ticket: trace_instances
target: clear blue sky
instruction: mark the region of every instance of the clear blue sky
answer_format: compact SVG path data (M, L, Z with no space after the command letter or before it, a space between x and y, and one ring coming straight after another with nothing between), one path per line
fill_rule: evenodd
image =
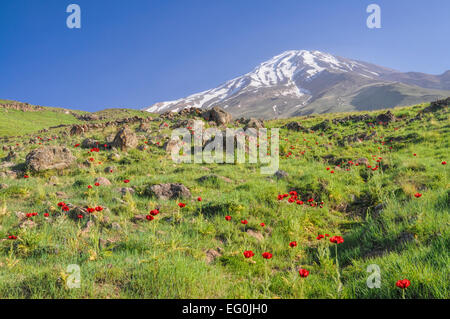
M0 0L0 99L13 99L40 105L56 106L93 111L108 107L129 107L140 108L157 102L179 98L214 87L232 78L251 71L256 65L286 50L297 49L319 50L365 61L404 71L418 71L439 75L450 68L450 0L341 0L127 0ZM366 28L366 6L371 3L380 4L382 11L382 29L371 29ZM66 28L66 7L73 2L81 6L82 13L82 28L78 30Z

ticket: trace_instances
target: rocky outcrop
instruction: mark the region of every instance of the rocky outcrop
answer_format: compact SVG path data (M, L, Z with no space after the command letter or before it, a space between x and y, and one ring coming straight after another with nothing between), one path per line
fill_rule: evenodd
M65 147L53 146L48 146L46 147L38 148L29 153L26 157L26 163L27 167L34 171L42 171L52 169L56 169L58 170L66 168L72 165L76 160L69 149Z

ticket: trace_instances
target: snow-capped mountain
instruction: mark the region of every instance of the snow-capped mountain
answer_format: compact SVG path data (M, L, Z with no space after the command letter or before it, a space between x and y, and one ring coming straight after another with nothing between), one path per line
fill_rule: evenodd
M219 106L236 116L251 116L265 118L284 117L314 113L382 108L433 100L450 94L449 92L442 92L433 89L450 90L447 77L442 74L442 80L437 76L420 73L403 73L368 63L336 56L318 51L299 50L301 51L287 51L257 66L253 71L231 80L215 88L177 100L157 103L145 109L147 111L160 113L168 111L178 111L187 107L204 108Z

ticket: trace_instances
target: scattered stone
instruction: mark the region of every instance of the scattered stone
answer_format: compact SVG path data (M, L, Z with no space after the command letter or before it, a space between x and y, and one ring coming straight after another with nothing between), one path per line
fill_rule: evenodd
M89 138L87 138L82 141L81 146L84 148L93 148L98 147L99 142L97 140Z
M283 179L288 177L289 175L288 173L282 170L277 170L274 175L277 179Z
M254 118L250 118L245 124L244 130L245 130L249 128L253 128L257 129L264 128L264 124L263 120L256 119Z
M12 162L10 161L17 159L17 153L12 150L11 151L10 150L8 154L4 159L4 161L8 162Z
M217 180L215 179L220 179L228 183L232 183L233 181L229 178L226 177L213 174L209 175L206 175L201 177L197 179L198 182L203 183L208 181Z
M114 167L110 166L108 168L107 166L104 170L105 173L113 173L115 169Z
M69 149L65 147L53 146L49 146L36 149L30 152L26 157L26 164L31 170L36 171L42 171L52 169L58 169L58 170L66 168L72 165L76 160Z
M450 104L450 97L448 97L448 98L436 101L430 103L430 106L429 106L422 110L422 113L436 112L442 109L447 108Z
M124 187L120 188L117 188L117 191L123 195L127 195L125 194L130 193L132 196L135 192L135 190L133 188L129 187Z
M146 220L146 215L138 214L139 215L134 215L132 218L132 222L136 223L137 222L142 222Z
M178 183L168 183L164 184L160 184L152 185L150 188L150 193L155 196L159 199L167 199L186 198L190 198L191 194L188 188L182 184Z
M364 158L358 158L356 161L357 164L362 165L367 165L369 164L369 160L368 159L363 157Z
M217 106L209 110L206 110L202 115L203 118L207 121L213 121L218 125L225 125L231 122L232 118L232 115L221 108Z
M113 184L106 178L104 177L99 177L95 179L94 183L97 183L102 186L109 186Z
M57 191L55 194L57 197L63 199L68 198L67 194L61 191Z
M259 241L265 240L264 239L264 237L262 233L255 231L251 229L248 229L246 232L248 235L255 238Z
M163 147L167 153L171 153L173 149L178 149L180 148L179 143L181 142L180 140L172 139L171 139L163 145Z
M29 219L28 219L24 221L20 224L20 228L24 228L29 229L34 228L36 225L37 224L33 221Z
M307 131L309 130L304 127L298 122L291 122L283 126L283 128L290 130L296 131L299 132L299 131L304 132L309 132Z
M393 113L389 110L385 113L381 114L377 116L376 121L378 122L382 122L384 124L392 122L396 120L396 119Z
M206 261L209 265L210 264L215 261L214 260L222 255L219 250L220 249L209 249L205 252L206 256Z
M120 230L121 228L120 224L116 222L115 222L111 224L111 228L115 230Z

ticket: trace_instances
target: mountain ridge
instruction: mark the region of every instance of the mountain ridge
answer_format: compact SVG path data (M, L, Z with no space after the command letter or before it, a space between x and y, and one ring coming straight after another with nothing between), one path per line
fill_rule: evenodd
M156 103L142 110L150 112L162 113L168 111L177 111L191 107L208 109L214 106L220 106L235 116L271 118L297 116L315 113L320 113L375 109L428 102L450 95L450 70L440 75L433 75L417 72L403 72L366 62L333 55L318 51L288 50L258 65L252 71L223 83L215 88L197 93L177 100ZM386 99L382 98L385 92L389 93Z

